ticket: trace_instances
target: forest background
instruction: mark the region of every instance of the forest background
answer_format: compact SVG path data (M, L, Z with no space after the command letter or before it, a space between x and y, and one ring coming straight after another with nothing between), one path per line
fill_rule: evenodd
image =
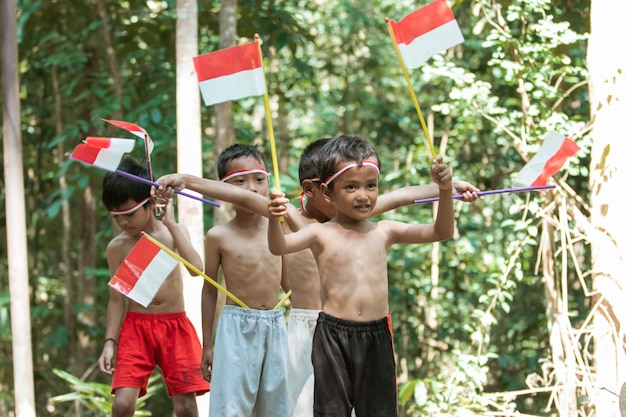
M624 58L617 45L626 37L623 2L607 0L458 0L449 2L465 36L466 42L434 57L409 75L436 147L454 169L454 175L485 190L511 188L513 177L537 150L547 132L554 129L575 140L582 149L552 181L558 186L550 192L495 195L473 204L457 203L457 233L454 240L440 244L391 248L389 256L390 298L398 363L399 390L402 416L575 416L617 416L619 389L626 379L624 367L624 294L621 279L626 228L619 208L625 177L618 158L624 155L626 84ZM198 90L186 97L177 96L177 45L184 45L185 22L198 20L189 39L201 54L261 37L283 191L298 200L297 162L301 151L313 139L344 133L356 134L375 143L382 158L382 191L428 182L429 151L385 24L385 16L397 20L427 2L403 0L225 0L219 1L17 0L17 33L26 216L34 389L37 415L102 415L109 402L108 379L99 374L96 364L103 339L109 275L104 248L116 231L99 200L103 172L63 157L87 136L130 137L100 119L133 121L146 129L156 143L151 162L156 176L185 168L181 153L181 102L198 100ZM216 155L233 141L257 144L271 155L262 100L259 96L200 110L202 174L214 179ZM0 414L10 416L15 408L14 377L21 364L13 364L8 258L0 259ZM418 204L386 214L389 219L429 222L433 215L433 204ZM162 385L156 383L143 410L156 416L171 415L171 405ZM222 210L202 207L202 221L191 226L202 236L211 225L225 221L231 214L226 204ZM3 170L0 196L5 207L14 203L4 196L8 179ZM0 234L7 237L6 216L3 210ZM190 17L181 15L182 6L192 4ZM8 239L1 239L0 253L7 253ZM2 153L7 167L6 139ZM140 145L132 153L141 158Z

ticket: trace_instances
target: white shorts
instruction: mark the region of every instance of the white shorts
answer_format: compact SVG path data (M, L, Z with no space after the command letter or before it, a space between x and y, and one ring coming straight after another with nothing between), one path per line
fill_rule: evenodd
M296 309L292 308L289 317L287 332L289 359L288 370L289 392L289 402L293 417L304 417L313 415L313 369L311 357L313 336L320 310Z
M287 340L285 319L282 309L270 310L259 310L226 305L220 317L215 339L211 386L211 397L209 411L210 417L243 417L252 415L253 409L255 417L273 417L289 415L290 409L288 401L287 366Z

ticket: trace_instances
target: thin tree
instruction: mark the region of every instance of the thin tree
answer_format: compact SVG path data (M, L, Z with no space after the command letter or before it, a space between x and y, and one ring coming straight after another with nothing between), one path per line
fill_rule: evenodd
M623 165L623 158L626 153L626 126L623 121L626 110L626 55L606 48L620 39L626 39L626 26L622 21L622 14L615 9L625 10L624 3L608 0L592 0L591 5L591 34L589 40L587 60L590 77L590 87L591 115L593 123L593 146L591 152L590 179L591 195L591 223L594 227L592 238L592 272L594 292L594 359L598 392L596 415L606 417L620 415L616 396L609 392L619 392L619 388L626 380L626 352L624 347L626 318L624 277L626 246L626 221L622 211L622 193L626 184L626 172Z
M178 0L176 8L177 13L176 28L176 109L177 131L177 171L202 176L202 156L200 102L200 93L193 66L193 57L198 55L198 43L197 0ZM203 207L201 202L188 198L178 198L178 216L180 221L189 230L192 244L200 254L204 253L204 238ZM203 280L196 278L191 278L185 269L185 309L197 332L202 341L201 310L201 301L199 295L202 291ZM208 415L208 395L198 397L198 404L200 415Z
M29 294L29 283L26 230L24 183L22 153L18 64L17 32L16 25L16 0L2 0L0 4L0 24L2 83L3 121L3 148L6 189L6 218L9 276L11 307L11 322L14 378L15 412L16 417L26 417L35 416L35 407Z

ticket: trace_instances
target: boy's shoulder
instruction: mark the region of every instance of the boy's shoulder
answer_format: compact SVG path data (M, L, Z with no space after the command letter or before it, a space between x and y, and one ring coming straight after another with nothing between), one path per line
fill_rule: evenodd
M140 238L131 236L125 232L121 232L110 240L107 245L107 252L113 250L120 250L125 248L129 246L134 246Z

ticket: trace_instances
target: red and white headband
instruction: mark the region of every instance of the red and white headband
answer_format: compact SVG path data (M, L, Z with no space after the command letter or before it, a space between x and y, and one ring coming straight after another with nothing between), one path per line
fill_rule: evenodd
M264 174L269 177L270 174L265 170L263 169L253 169L251 170L238 170L227 174L221 178L219 179L223 182L225 182L235 177L249 174L260 173Z
M110 210L110 213L114 215L123 215L132 213L136 211L150 200L150 198L145 198L145 199L139 202L133 206L127 209L123 210Z
M373 167L380 173L379 165L375 162L370 160L364 160L360 163L352 163L347 165L340 170L335 173L327 178L324 183L328 185L343 173L350 169L357 167L364 166L369 166Z

